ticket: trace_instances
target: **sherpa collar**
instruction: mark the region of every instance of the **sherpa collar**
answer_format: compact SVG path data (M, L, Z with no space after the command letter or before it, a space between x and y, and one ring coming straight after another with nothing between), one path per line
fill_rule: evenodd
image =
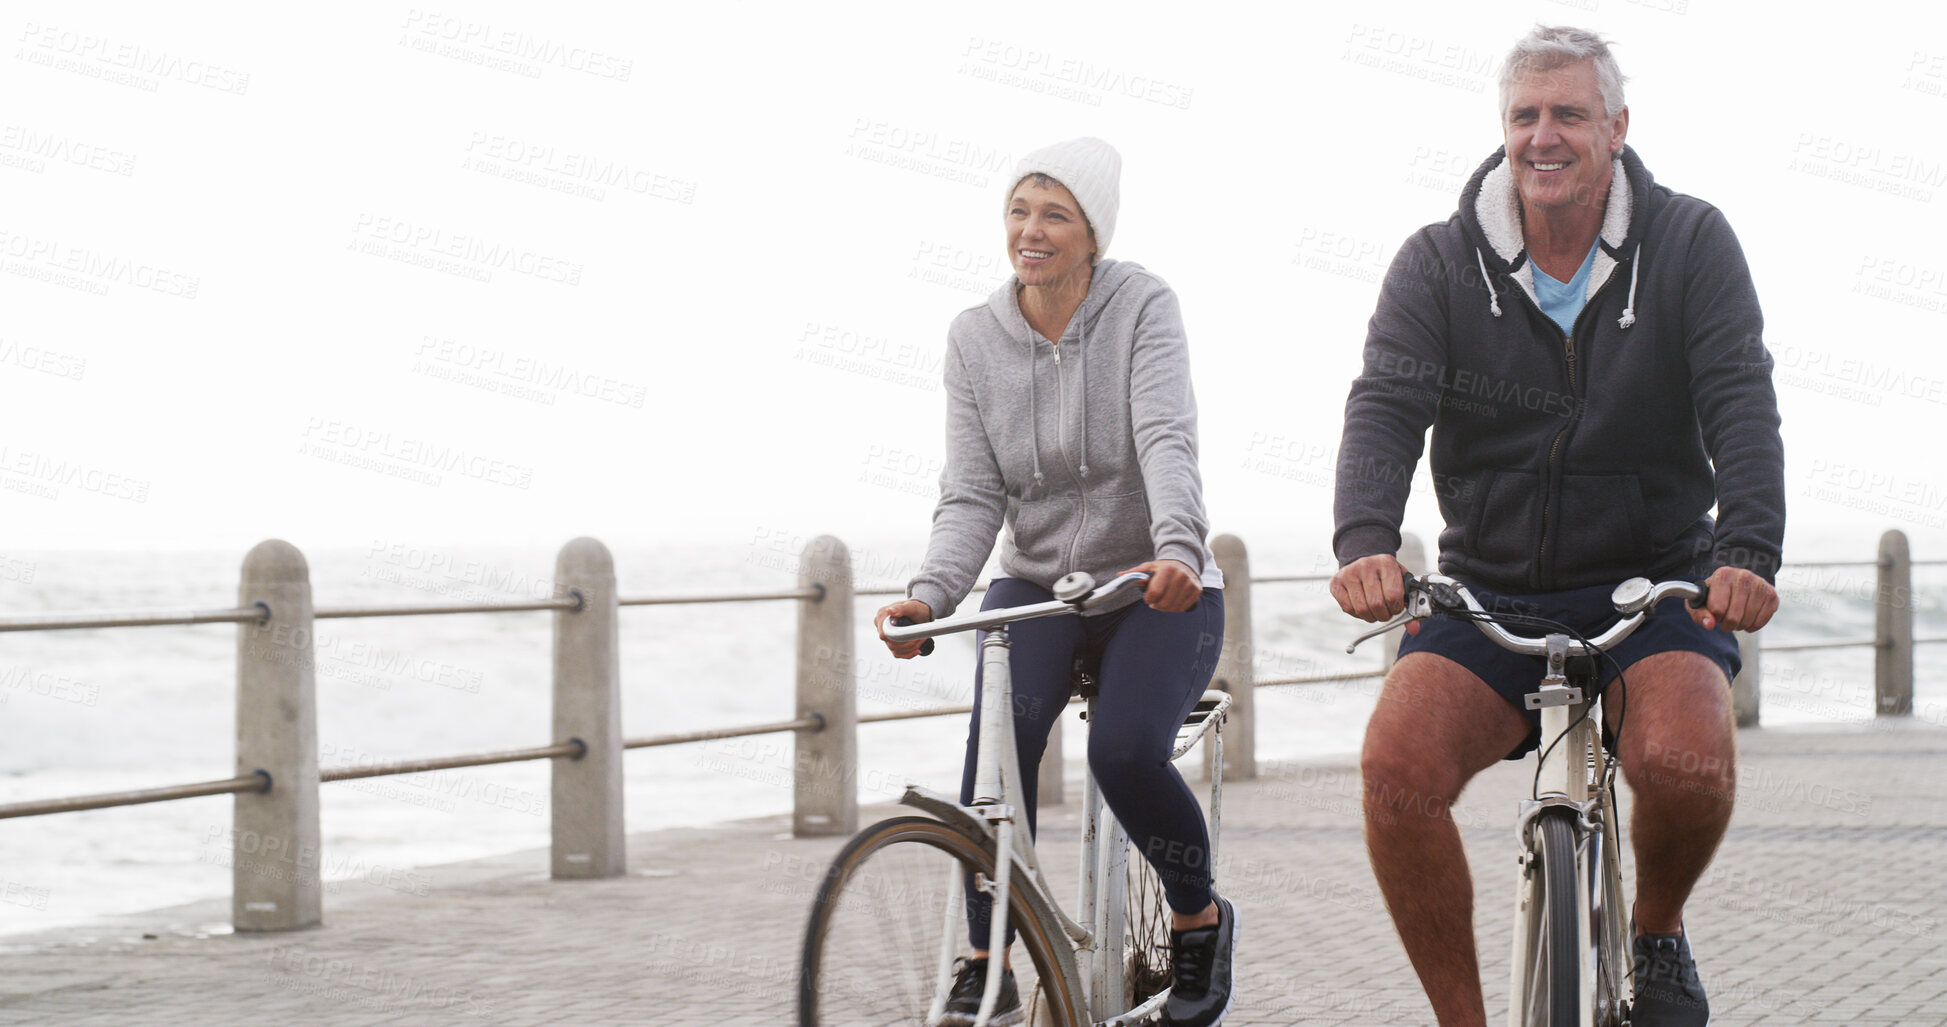
M1510 274L1534 299L1533 265L1526 256L1518 196L1509 160L1503 154L1500 161L1482 179L1474 203L1475 219L1488 245L1510 268ZM1593 297L1615 266L1629 234L1633 210L1633 193L1622 158L1612 159L1612 176L1600 236L1602 244L1588 280L1586 297Z
M1458 216L1473 247L1492 315L1499 318L1502 313L1486 253L1492 251L1496 267L1515 281L1539 307L1539 300L1533 282L1533 265L1527 258L1520 222L1518 198L1505 148L1497 149L1476 171L1463 191ZM1635 302L1640 269L1641 217L1652 186L1652 178L1632 149L1626 146L1612 164L1612 180L1605 207L1600 246L1587 286L1586 298L1591 298L1606 284L1619 261L1630 261L1630 285L1618 327L1626 329L1635 323Z

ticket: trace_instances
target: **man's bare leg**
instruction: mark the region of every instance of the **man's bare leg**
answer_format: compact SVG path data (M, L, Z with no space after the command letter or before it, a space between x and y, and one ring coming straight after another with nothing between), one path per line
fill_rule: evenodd
M1621 703L1612 684L1604 700L1613 726L1616 712L1623 713L1623 728L1618 744L1622 770L1635 795L1629 833L1636 860L1635 922L1640 933L1674 933L1680 930L1684 904L1714 855L1732 816L1735 787L1735 726L1731 692L1717 663L1692 651L1666 651L1646 658L1626 669Z
M1470 779L1517 747L1530 729L1525 718L1472 673L1447 658L1420 651L1400 658L1387 678L1367 731L1361 764L1364 787L1365 834L1373 870L1402 941L1442 1027L1486 1027L1473 925L1473 884L1460 836L1448 810Z

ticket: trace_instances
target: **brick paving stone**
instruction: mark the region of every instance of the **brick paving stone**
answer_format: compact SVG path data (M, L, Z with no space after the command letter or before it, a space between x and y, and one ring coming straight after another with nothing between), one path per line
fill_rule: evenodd
M601 881L548 881L546 852L532 851L424 870L424 896L348 882L327 897L324 927L290 934L197 936L196 926L227 919L227 898L127 916L109 926L0 939L0 1024L493 1024L773 1025L790 1022L800 939L812 887L843 839L790 839L784 816L631 837L629 876ZM1916 723L1825 731L1764 729L1740 732L1739 808L1724 844L1686 913L1718 1026L1834 1023L1947 1025L1947 788L1947 731ZM1256 781L1227 783L1218 882L1244 916L1235 1025L1426 1025L1432 1018L1365 864L1355 767L1316 763L1268 764ZM1503 1016L1513 864L1512 818L1533 766L1522 762L1486 772L1453 809L1476 876L1477 926L1490 1019ZM1072 804L1043 816L1045 864L1063 901L1070 901L1077 821ZM890 807L864 811L864 823L895 812Z

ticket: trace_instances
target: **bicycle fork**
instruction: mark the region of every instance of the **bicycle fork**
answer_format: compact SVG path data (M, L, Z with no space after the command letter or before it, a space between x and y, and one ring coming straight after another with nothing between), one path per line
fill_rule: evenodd
M981 645L982 672L985 684L979 731L982 740L977 757L972 805L983 814L995 836L995 880L984 885L977 880L975 886L990 897L988 967L980 1006L975 1018L975 1027L985 1027L997 1004L1005 970L1015 823L1013 807L1002 801L1005 796L1019 794L1018 763L1011 720L1011 641L1005 625L989 630ZM944 1010L951 974L957 911L949 903L939 962L939 975L928 1023L937 1023Z
M1544 890L1534 834L1535 825L1542 816L1567 818L1572 830L1576 888L1572 889L1575 906L1575 941L1581 966L1578 974L1579 1024L1589 1027L1594 1023L1593 987L1597 970L1591 923L1591 885L1600 889L1600 832L1592 828L1588 770L1588 733L1594 730L1585 717L1595 698L1578 685L1571 687L1565 674L1568 638L1558 633L1546 636L1548 670L1539 689L1525 696L1526 706L1540 713L1538 781L1549 779L1551 767L1559 768L1563 790L1546 792L1522 802L1516 825L1522 871L1517 879L1517 920L1512 933L1508 1027L1528 1027L1523 1014L1530 1012L1533 962L1536 954L1528 949L1531 939L1539 936L1533 925L1544 921Z

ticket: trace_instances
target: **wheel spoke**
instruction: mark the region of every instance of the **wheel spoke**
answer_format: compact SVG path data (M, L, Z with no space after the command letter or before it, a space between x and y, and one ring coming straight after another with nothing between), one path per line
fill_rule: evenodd
M1125 965L1125 1008L1133 1008L1171 985L1170 912L1164 897L1161 882L1145 858L1132 845L1129 869L1128 902L1123 958Z

